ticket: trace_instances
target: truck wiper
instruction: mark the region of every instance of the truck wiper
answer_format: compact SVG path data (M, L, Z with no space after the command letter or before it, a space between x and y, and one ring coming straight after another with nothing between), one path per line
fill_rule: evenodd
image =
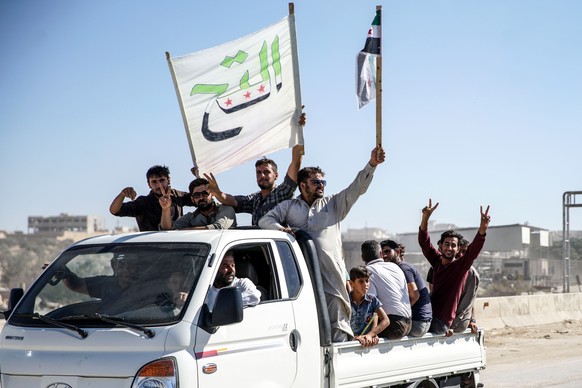
M155 332L152 330L147 328L140 325L134 324L127 322L122 318L115 317L107 315L104 315L97 313L90 315L87 317L95 318L100 320L106 322L122 326L140 331L144 333L148 338L152 338L155 336Z
M67 316L60 319L62 320L98 320L104 322L137 330L142 332L150 338L156 336L154 331L139 325L126 322L124 318L120 318L108 315L98 314L100 313L93 313L95 314L75 315Z
M50 318L44 315L39 314L35 312L32 316L33 318L37 318L44 322L51 324L55 326L60 327L74 331L78 333L82 338L86 338L88 336L88 332L74 325L69 324L61 322L61 321Z

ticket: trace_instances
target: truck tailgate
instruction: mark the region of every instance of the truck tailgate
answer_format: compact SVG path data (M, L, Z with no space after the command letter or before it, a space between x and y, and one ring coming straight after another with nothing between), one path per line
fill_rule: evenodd
M469 331L449 337L428 334L421 338L406 337L401 340L394 341L381 339L378 345L368 348L363 348L356 342L339 343L333 345L333 374L332 379L336 387L357 387L390 384L394 384L421 379L430 378L456 373L479 370L485 367L485 352L483 344L483 331L473 335Z

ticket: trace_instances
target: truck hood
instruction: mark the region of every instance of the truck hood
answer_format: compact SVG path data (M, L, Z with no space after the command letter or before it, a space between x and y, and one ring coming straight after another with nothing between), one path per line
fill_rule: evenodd
M75 332L58 328L42 328L20 327L5 324L0 340L0 372L4 374L25 376L26 375L45 376L49 375L107 377L125 378L134 376L143 365L160 358L166 353L166 341L171 327L151 328L155 333L154 338L149 338L143 333L126 328L86 328L88 336L83 338ZM172 348L178 345L174 339Z

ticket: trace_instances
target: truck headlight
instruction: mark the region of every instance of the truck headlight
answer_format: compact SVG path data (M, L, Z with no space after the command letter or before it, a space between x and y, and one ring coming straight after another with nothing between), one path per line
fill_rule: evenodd
M140 369L133 381L132 388L177 388L177 368L175 359L171 358L166 358L157 360L147 364Z

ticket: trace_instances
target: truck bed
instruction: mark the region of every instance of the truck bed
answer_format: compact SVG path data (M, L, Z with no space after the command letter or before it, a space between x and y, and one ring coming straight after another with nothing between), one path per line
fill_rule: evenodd
M472 334L468 331L448 337L437 335L427 334L422 338L406 337L400 340L389 340L381 339L378 345L368 348L364 348L356 341L332 344L333 369L330 380L335 382L335 387L351 387L374 386L383 387L437 378L441 376L471 372L477 373L485 367L486 358L483 343L484 334L481 330L476 334Z

